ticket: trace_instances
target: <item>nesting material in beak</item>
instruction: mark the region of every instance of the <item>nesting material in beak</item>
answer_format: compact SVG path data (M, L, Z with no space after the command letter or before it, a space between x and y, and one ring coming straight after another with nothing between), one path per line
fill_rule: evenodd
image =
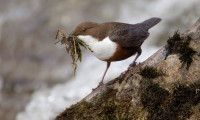
M91 51L91 50L87 44L81 40L76 36L71 33L67 35L62 31L63 30L58 29L55 39L58 40L55 44L60 43L62 44L60 45L65 45L66 50L68 54L70 54L71 57L73 62L73 73L74 77L76 75L77 63L78 59L81 63L82 55L80 47L81 46Z

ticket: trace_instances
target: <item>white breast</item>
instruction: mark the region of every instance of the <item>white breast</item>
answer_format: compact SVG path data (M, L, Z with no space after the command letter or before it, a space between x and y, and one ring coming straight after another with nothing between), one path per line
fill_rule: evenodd
M116 48L117 50L117 45L116 43L111 41L109 38L110 37L107 37L101 41L99 41L95 38L91 37L93 36L87 35L88 36L79 35L78 38L84 41L90 48L93 52L92 52L98 59L102 60L106 60L113 56L115 52Z

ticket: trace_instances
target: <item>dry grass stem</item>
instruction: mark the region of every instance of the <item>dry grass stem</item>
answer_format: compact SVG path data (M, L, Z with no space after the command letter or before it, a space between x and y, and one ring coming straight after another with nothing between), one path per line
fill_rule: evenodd
M59 43L60 42L62 46L64 44L66 48L67 53L69 53L72 58L73 64L73 73L74 77L76 75L77 63L78 59L81 63L82 55L80 47L81 46L91 51L91 50L87 44L81 40L76 36L71 34L66 35L62 30L58 29L58 31L57 31L55 39L58 40L55 44ZM61 38L58 37L61 36Z

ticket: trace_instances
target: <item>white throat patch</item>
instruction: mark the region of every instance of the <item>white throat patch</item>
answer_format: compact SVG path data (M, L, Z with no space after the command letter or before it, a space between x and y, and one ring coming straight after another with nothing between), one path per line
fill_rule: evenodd
M90 48L93 52L92 52L98 59L102 60L106 60L113 56L117 48L117 44L114 42L113 42L108 38L110 37L107 37L101 41L99 41L95 38L93 38L93 37L89 35L83 36L84 35L79 35L78 38L84 41Z

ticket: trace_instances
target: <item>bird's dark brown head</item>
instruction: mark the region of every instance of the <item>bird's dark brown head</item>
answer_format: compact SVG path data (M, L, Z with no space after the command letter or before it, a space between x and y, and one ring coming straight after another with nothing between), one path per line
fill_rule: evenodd
M72 34L77 36L80 35L89 35L93 32L95 32L94 29L94 28L98 27L99 24L94 22L84 22L80 24L79 24L72 33Z

